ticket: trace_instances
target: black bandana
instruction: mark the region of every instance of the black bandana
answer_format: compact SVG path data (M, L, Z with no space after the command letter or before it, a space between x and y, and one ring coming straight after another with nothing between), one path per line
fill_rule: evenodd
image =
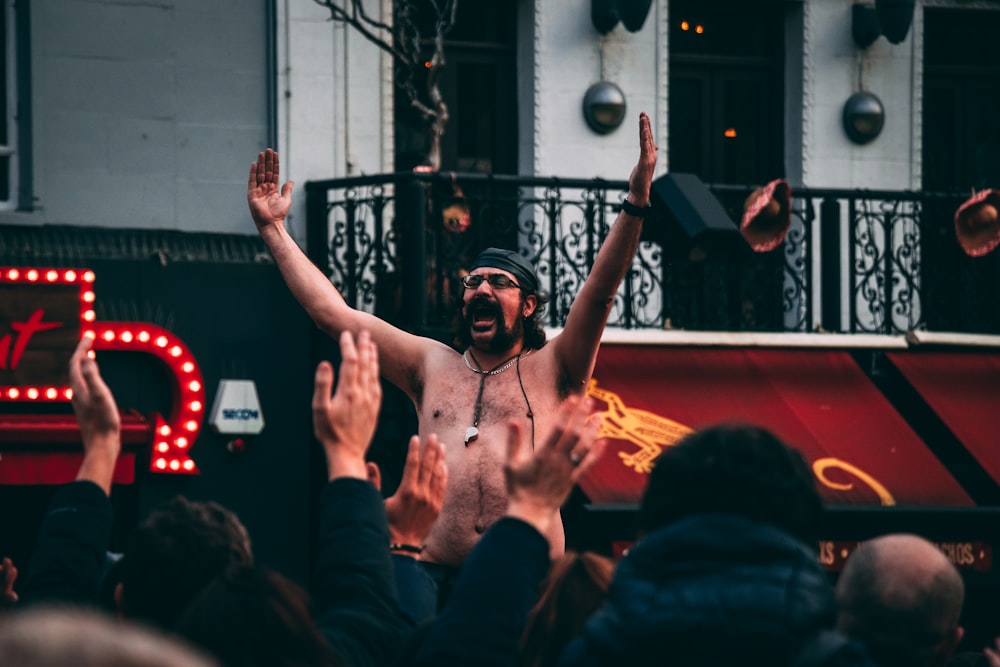
M539 285L538 280L530 263L518 252L496 248L488 248L479 254L473 263L470 270L482 267L490 267L504 270L512 274L525 292L529 294L537 293Z

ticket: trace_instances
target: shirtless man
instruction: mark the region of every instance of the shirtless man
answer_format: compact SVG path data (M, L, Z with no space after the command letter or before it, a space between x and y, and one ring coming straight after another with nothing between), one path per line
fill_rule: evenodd
M619 285L635 255L658 153L646 113L639 117L639 161L631 173L626 208L619 215L596 258L590 274L569 311L563 331L546 344L543 338L526 345L525 322L539 306L538 281L529 263L514 252L490 249L479 256L465 281L462 315L468 327L468 347L460 352L440 342L403 331L370 314L350 308L335 287L307 257L285 229L284 222L290 208L293 182L279 186L279 158L272 149L260 154L249 170L248 201L252 217L293 295L322 330L336 339L345 328L355 335L368 329L379 350L382 376L410 396L416 408L421 440L436 432L446 451L449 481L441 514L426 542L422 558L429 562L458 567L487 527L503 515L506 504L503 469L508 420L522 420L526 432L543 439L555 424L560 405L571 395L583 393L592 374L603 330ZM562 523L556 520L548 534L554 555L565 550Z

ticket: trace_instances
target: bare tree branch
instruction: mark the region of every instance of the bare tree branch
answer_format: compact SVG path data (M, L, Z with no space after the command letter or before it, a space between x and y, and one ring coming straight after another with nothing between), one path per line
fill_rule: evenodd
M331 19L352 27L367 40L392 57L395 64L395 85L406 97L411 107L418 111L428 123L427 130L432 142L430 160L436 169L440 162L440 142L449 118L448 110L438 85L441 69L445 66L444 37L455 24L458 0L395 0L392 26L367 14L364 8L364 0L313 0L316 4L329 10ZM418 6L423 1L427 15L433 19L434 35L427 41L420 33L419 17L421 12ZM422 97L416 83L418 73L426 68L426 86ZM433 52L429 59L424 56L428 41L433 47Z

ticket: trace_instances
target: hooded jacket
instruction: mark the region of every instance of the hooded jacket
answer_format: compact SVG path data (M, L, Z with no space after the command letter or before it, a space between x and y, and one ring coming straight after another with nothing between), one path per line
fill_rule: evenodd
M815 551L773 526L730 515L696 515L658 529L639 541L619 563L604 606L589 620L582 635L567 646L559 663L560 667L600 665L651 665L792 664L806 642L835 623L835 599L831 581L818 563Z

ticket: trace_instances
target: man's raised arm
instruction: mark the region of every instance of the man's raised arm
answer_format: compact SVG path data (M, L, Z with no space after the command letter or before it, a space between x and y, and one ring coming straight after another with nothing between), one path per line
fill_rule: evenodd
M374 316L350 307L328 278L312 263L285 228L285 221L291 205L294 183L290 181L279 187L279 155L270 148L258 155L257 161L250 165L247 194L250 212L260 235L278 266L283 278L293 295L319 328L336 340L345 329L356 336L363 330L370 331L373 340L383 352L382 368L385 378L412 396L413 387L409 384L417 375L427 341L403 331Z
M654 141L649 118L644 112L639 115L639 159L630 176L626 203L597 254L591 271L569 311L563 334L553 340L558 360L570 379L583 389L593 370L601 337L619 286L634 257L639 241L643 222L650 196L650 189L657 159L657 147Z

